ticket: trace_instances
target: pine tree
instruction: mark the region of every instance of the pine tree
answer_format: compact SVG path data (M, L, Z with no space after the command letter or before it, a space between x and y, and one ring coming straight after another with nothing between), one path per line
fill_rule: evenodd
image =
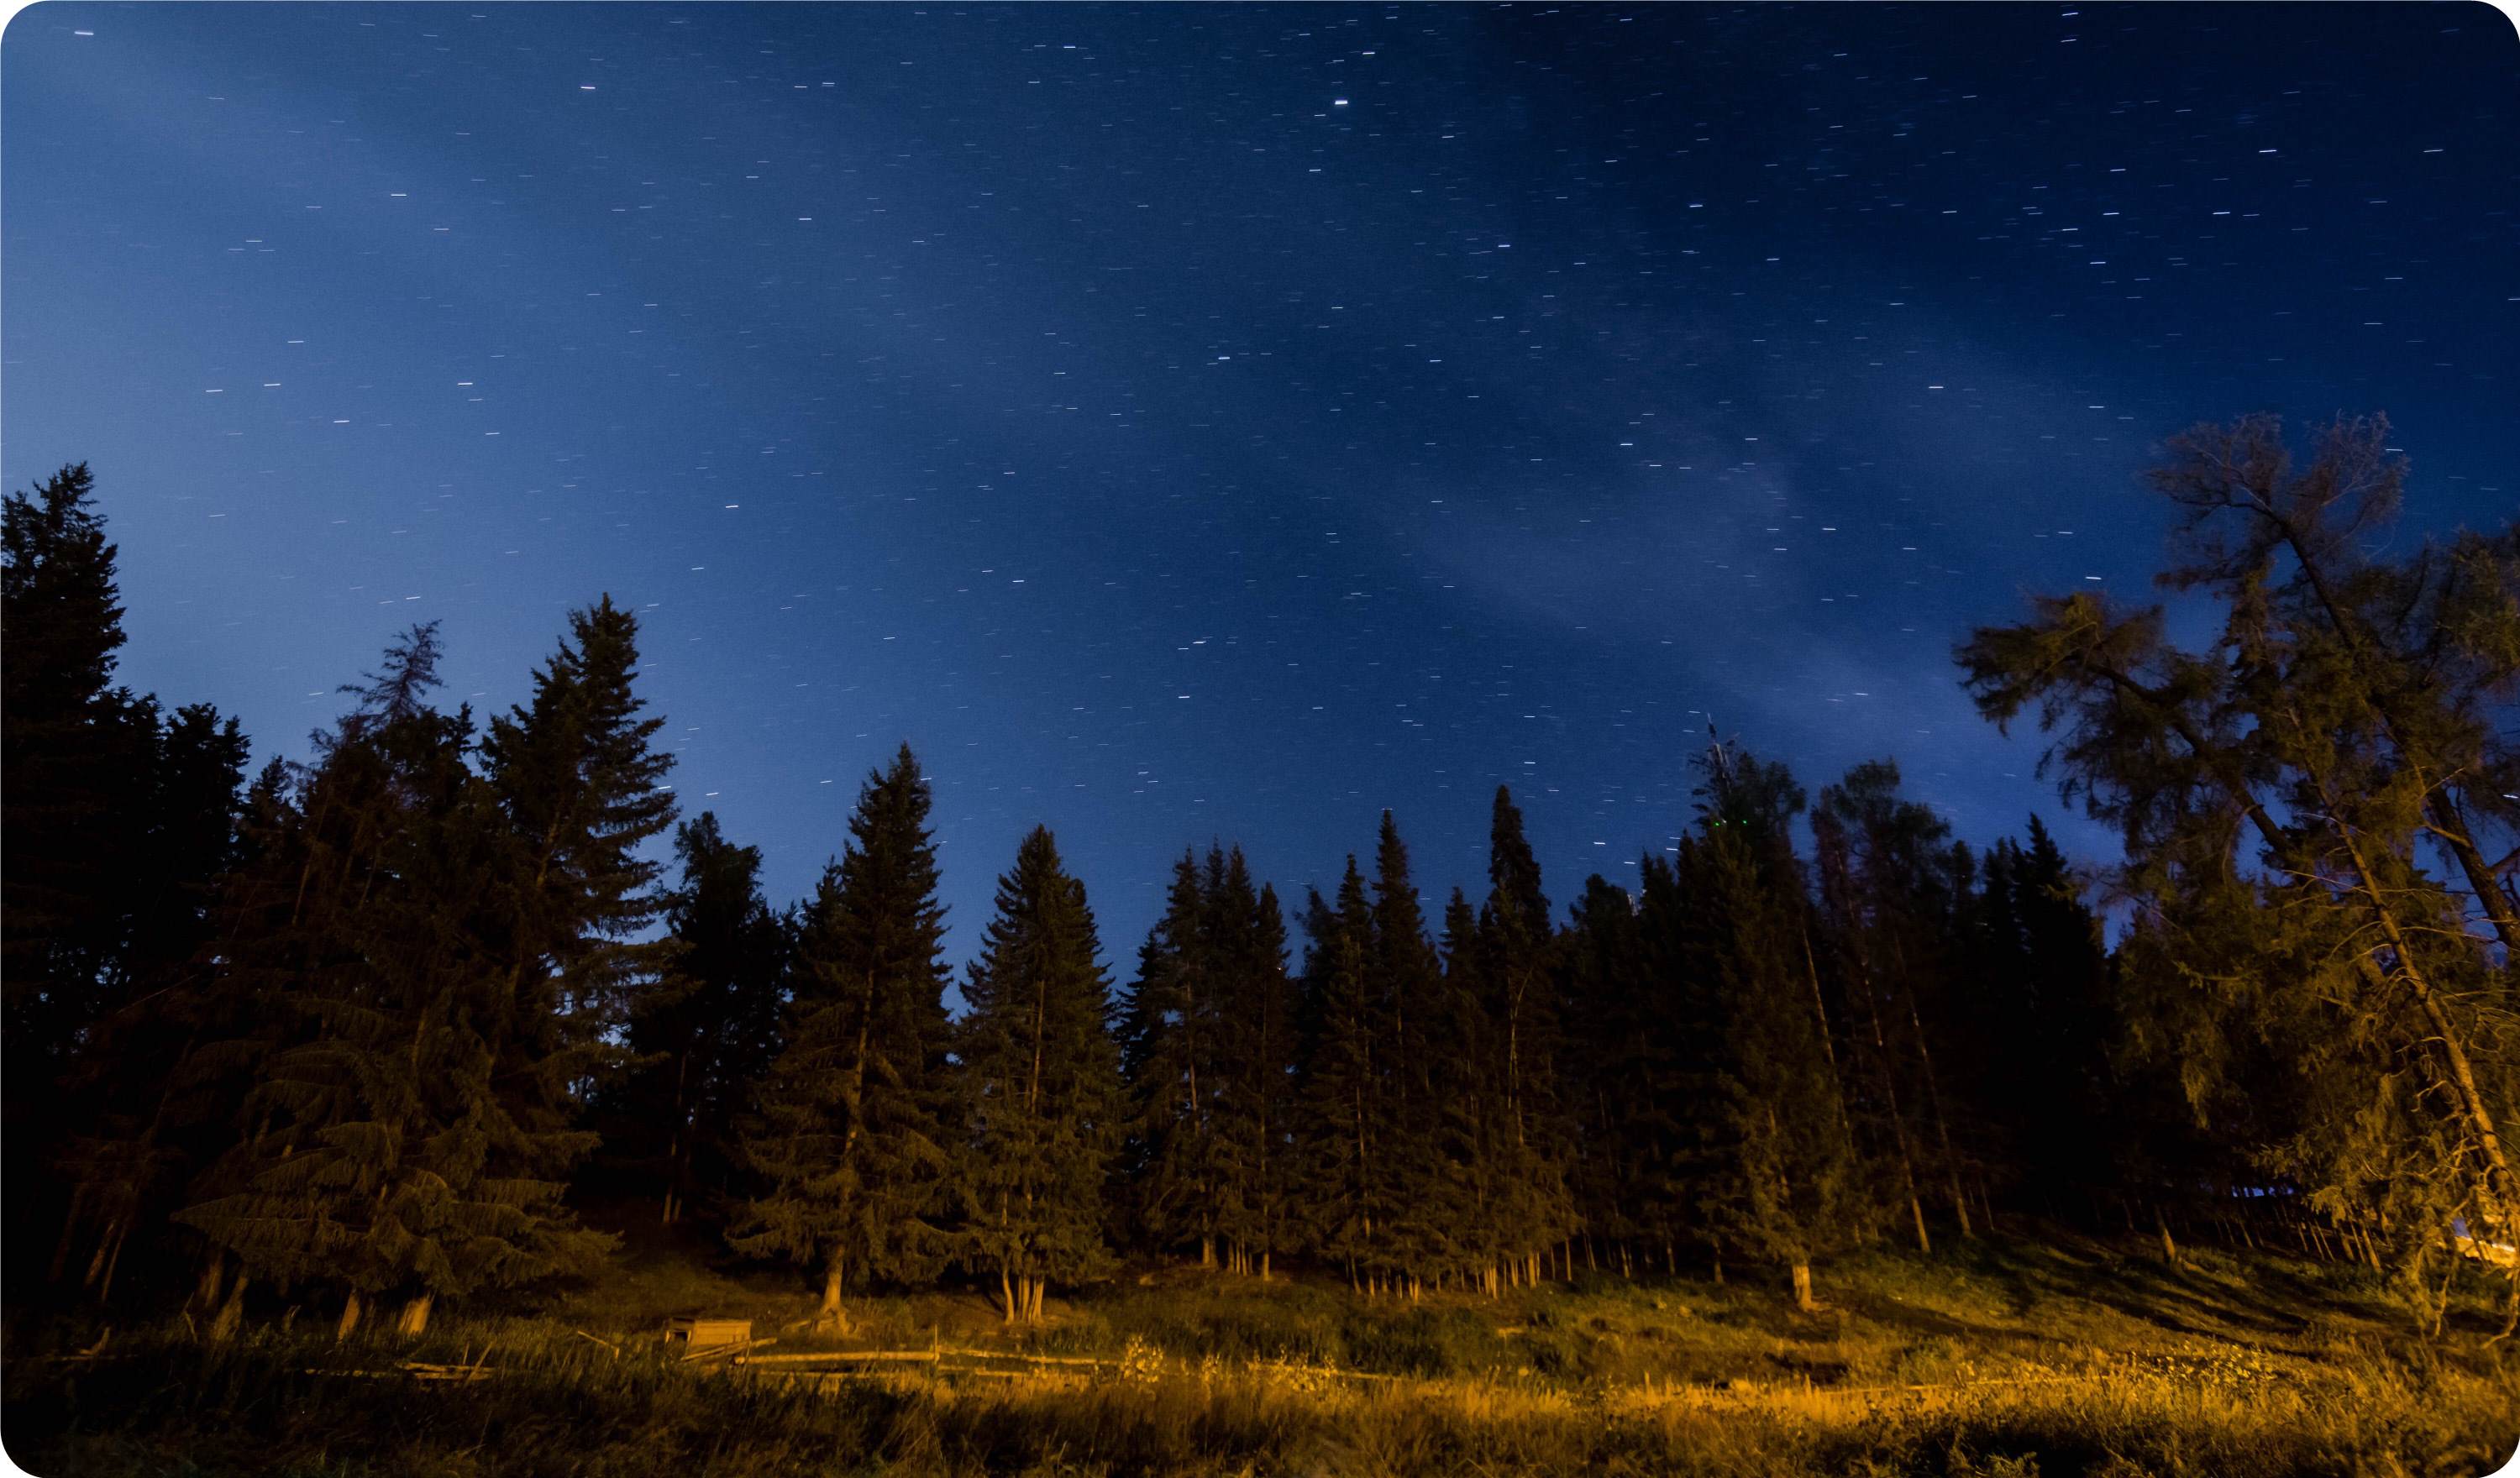
M1906 1124L1895 1125L1906 1154L1940 1186L1961 1236L1974 1234L1963 1179L1971 1172L1962 1151L1966 1127L1956 1137L1951 1103L1933 1058L1933 1040L1944 1034L1939 1019L1929 1031L1925 1000L1950 972L1957 922L1975 866L1965 854L1951 850L1949 827L1924 806L1899 797L1900 774L1894 761L1858 764L1840 784L1822 789L1820 809L1831 839L1823 872L1838 940L1848 953L1885 1084L1895 1083L1923 1127L1920 1144L1909 1141ZM1922 1243L1921 1212L1911 1195Z
M1381 1181L1376 1154L1383 1124L1383 1084L1377 1070L1377 1021L1368 984L1368 958L1373 942L1373 922L1363 876L1350 855L1333 905L1311 893L1303 921L1309 939L1303 975L1303 1045L1294 1119L1294 1177L1305 1243L1316 1257L1344 1268L1353 1287L1361 1287L1382 1253L1375 1223Z
M1432 1173L1416 1190L1428 1219L1446 1231L1432 1256L1430 1271L1440 1285L1453 1281L1498 1294L1510 1255L1526 1247L1516 1195L1522 1161L1515 1153L1505 1082L1505 1042L1496 1017L1492 939L1462 890L1454 888L1442 913L1441 970L1421 1013L1426 1107L1416 1129L1428 1137L1425 1154Z
M1439 1056L1434 1011L1444 983L1441 965L1427 931L1407 850L1391 812L1383 812L1379 829L1371 915L1372 936L1365 963L1379 1082L1379 1122L1372 1170L1380 1221L1368 1283L1416 1291L1426 1275L1452 1260L1459 1225L1446 1165L1435 1075Z
M1284 924L1274 889L1264 884L1256 892L1239 847L1225 853L1221 869L1211 852L1209 902L1216 922L1220 1038L1215 1117L1225 1182L1219 1220L1229 1270L1269 1277L1273 1255L1291 1246L1290 1179L1297 1024L1300 1008L1287 969Z
M1157 1248L1196 1244L1202 1266L1214 1266L1226 1188L1225 1142L1217 1120L1226 1024L1221 999L1223 963L1216 906L1194 857L1187 852L1175 865L1166 907L1141 951L1138 978L1122 996L1119 1042L1132 1100L1126 1154L1137 1225Z
M967 1133L959 1178L967 1215L964 1258L974 1270L998 1275L1006 1321L1039 1322L1048 1282L1082 1282L1104 1275L1112 1260L1102 1237L1102 1193L1126 1112L1099 942L1083 885L1062 870L1051 832L1037 826L1020 843L1013 868L1001 877L981 958L972 963L963 992L969 1008L957 1037Z
M1748 832L1708 824L1682 851L1683 887L1691 900L1690 973L1708 997L1717 1025L1716 1089L1709 1125L1719 1168L1706 1189L1718 1247L1786 1264L1798 1307L1813 1310L1812 1264L1819 1255L1859 1242L1864 1227L1860 1174L1825 1064L1824 1037L1801 987L1793 904L1777 886Z
M2029 821L2029 847L2004 837L1986 852L1958 949L1949 962L1954 1084L1964 1085L1986 1148L2004 1163L2003 1177L2032 1203L2056 1216L2063 1200L2110 1184L2109 1034L2106 988L2107 960L2097 919L2084 903L2065 858L2039 817Z
M1561 1001L1566 1027L1559 1078L1570 1121L1572 1157L1566 1178L1572 1210L1582 1229L1589 1262L1598 1268L1601 1245L1609 1244L1614 1262L1620 1250L1661 1239L1661 1229L1648 1226L1649 1185L1660 1120L1674 1107L1662 1100L1674 1079L1663 1062L1663 1022L1648 985L1641 921L1632 895L1594 873L1572 908L1562 962Z
M662 1195L662 1218L668 1225L683 1218L694 1195L726 1194L743 1163L735 1127L777 1052L788 941L786 922L764 901L759 886L760 851L727 841L713 813L705 813L676 829L676 848L683 873L664 919L671 944L661 978L633 999L628 1045L641 1065L610 1096L604 1114L608 1145L643 1169L643 1179Z
M605 597L593 607L570 612L568 637L534 678L530 701L492 721L481 748L488 776L517 838L522 860L511 902L510 991L538 1007L518 1018L530 1032L518 1050L532 1065L547 1123L557 1126L573 1118L580 1086L624 1061L616 1041L627 1028L632 995L656 977L663 943L646 936L666 906L659 862L645 854L647 844L673 825L676 804L664 781L673 757L652 746L663 719L646 716L633 685L638 668L636 616Z
M1678 1248L1692 1243L1718 1247L1701 1200L1701 1188L1722 1167L1714 1125L1723 1018L1720 1000L1704 976L1695 938L1701 902L1682 873L1695 840L1684 836L1675 856L1643 856L1637 909L1638 969L1644 991L1637 1005L1637 1032L1626 1044L1626 1076L1613 1082L1646 1085L1627 1103L1630 1142L1639 1164L1634 1180L1639 1244L1628 1252L1649 1267L1658 1252L1664 1273L1678 1273Z
M188 965L204 941L207 901L234 853L246 743L236 725L202 703L166 713L155 698L111 686L123 638L115 563L87 468L81 463L0 504L0 1135L12 1163L48 1170L19 1182L14 1216L21 1225L60 1225L51 1267L57 1280L85 1247L88 1291L106 1294L133 1232L151 1241L186 1163L159 1109L185 1040L173 995L194 989ZM22 1292L43 1237L13 1239L8 1285Z
M40 1093L98 1013L98 981L112 968L123 889L116 863L131 854L135 820L118 801L136 767L136 739L155 724L139 722L130 694L110 688L123 637L113 545L108 542L86 465L68 466L27 493L11 493L0 507L0 631L9 652L0 670L0 772L5 772L5 856L0 858L0 936L5 942L5 1021L11 1092Z
M202 1047L196 1071L238 1062L251 1073L239 1142L204 1176L198 1199L177 1217L241 1262L232 1304L249 1277L346 1284L341 1331L356 1327L366 1304L393 1290L408 1294L401 1327L420 1333L433 1299L584 1269L611 1240L579 1228L560 1204L563 1175L593 1137L544 1123L533 1096L517 1097L497 1072L522 1035L496 948L518 857L496 797L469 767L472 717L428 708L438 649L433 627L419 627L396 648L335 732L318 737L319 759L302 783L295 841L267 849L244 894L272 906L271 928L235 952L228 986L248 1008L229 1014L254 1035Z
M221 721L208 704L186 706L158 727L147 700L156 732L146 767L146 842L125 866L130 882L118 961L103 987L100 1017L88 1030L62 1080L54 1105L65 1139L57 1163L71 1201L55 1253L53 1276L59 1279L82 1235L95 1237L88 1283L100 1296L110 1292L124 1243L137 1232L151 1244L175 1207L182 1181L201 1161L197 1134L210 1110L180 1081L211 988L212 902L241 856L245 740L234 720Z
M66 1125L54 1088L120 991L135 898L128 870L144 853L158 727L156 705L111 686L123 638L114 553L95 507L88 467L78 463L0 504L0 1142L10 1162L22 1166L47 1165L62 1151ZM21 1221L81 1215L55 1200L52 1177L21 1182L16 1215ZM20 1256L12 1255L12 1287L21 1286Z
M783 1257L823 1276L823 1319L844 1324L841 1302L845 1276L906 1280L931 1274L948 1249L941 1227L959 1147L946 1056L950 1029L944 1009L943 920L933 841L927 828L931 789L906 743L887 770L869 776L849 824L851 844L826 873L802 918L790 967L785 1045L757 1092L758 1114L743 1131L743 1154L767 1187L738 1221L729 1241L748 1255Z
M1555 939L1538 867L1508 787L1500 785L1494 799L1491 829L1490 893L1479 917L1489 994L1485 1015L1493 1026L1497 1056L1488 1069L1500 1098L1496 1142L1504 1200L1499 1208L1508 1255L1521 1259L1524 1280L1536 1280L1548 1251L1572 1231L1573 1217L1564 1175L1572 1153L1557 1090L1555 1065L1561 1049Z

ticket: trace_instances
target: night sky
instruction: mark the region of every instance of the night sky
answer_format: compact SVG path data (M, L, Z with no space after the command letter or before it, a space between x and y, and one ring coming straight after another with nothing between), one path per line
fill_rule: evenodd
M1973 841L2060 815L2030 734L2004 741L1968 709L1949 654L1972 623L2015 617L2027 592L2096 585L2141 601L2166 520L2135 480L2163 436L2198 420L2385 410L2416 467L2404 538L2505 519L2520 503L2520 39L2483 6L1286 8L474 6L461 5L41 5L18 14L0 50L0 474L13 489L86 459L121 550L129 685L238 714L265 756L297 755L397 629L442 620L451 698L501 710L599 592L635 606L683 802L763 848L774 902L809 889L869 770L907 738L929 767L959 954L1025 828L1050 824L1125 969L1183 846L1237 838L1292 902L1396 810L1429 893L1483 882L1489 793L1512 784L1558 901L1682 830L1709 716L1813 787L1884 752ZM2078 818L2058 830L2088 860L2114 847Z

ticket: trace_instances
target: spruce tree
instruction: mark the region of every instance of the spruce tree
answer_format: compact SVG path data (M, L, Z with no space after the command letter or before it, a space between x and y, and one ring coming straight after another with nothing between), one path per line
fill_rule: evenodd
M131 869L145 864L158 725L156 704L111 686L123 634L114 560L86 465L78 463L0 505L0 1144L12 1164L48 1165L62 1152L68 1122L55 1089L99 1021L122 994L135 903ZM57 1200L54 1177L20 1182L16 1212L22 1224L85 1214ZM11 1254L11 1287L22 1287L22 1255ZM19 1237L16 1246L30 1249L40 1238Z
M1436 1086L1435 1014L1444 977L1411 872L1409 853L1390 811L1380 821L1371 916L1372 932L1365 965L1379 1085L1379 1123L1372 1171L1380 1220L1369 1284L1416 1290L1426 1275L1449 1260L1459 1227L1448 1186Z
M344 1334L381 1295L405 1293L402 1328L423 1331L432 1300L584 1269L611 1240L579 1228L560 1203L564 1174L593 1137L546 1123L537 1097L499 1080L525 1032L497 949L519 856L496 797L469 767L472 717L428 708L438 649L433 627L422 626L396 647L337 730L319 737L318 759L301 784L296 841L267 850L245 893L272 904L271 929L241 945L225 967L248 1008L229 1016L252 1035L202 1046L198 1071L234 1061L251 1074L239 1142L204 1174L195 1202L177 1217L241 1262L232 1306L250 1277L345 1284Z
M1202 1267L1218 1263L1235 1272L1264 1271L1272 1250L1283 1237L1285 1151L1296 1005L1285 973L1283 925L1272 890L1256 891L1240 849L1212 845L1203 866L1190 854L1177 863L1167 907L1142 951L1139 978L1123 998L1120 1037L1133 1106L1125 1174L1138 1226L1158 1248L1197 1243Z
M665 908L660 862L647 854L647 844L673 825L676 802L663 783L673 756L652 747L663 719L646 716L633 685L638 668L636 616L605 597L596 605L569 613L569 632L548 663L534 674L530 700L492 720L481 747L487 774L517 839L521 860L511 897L509 989L538 1008L518 1017L530 1036L519 1048L545 1102L544 1117L555 1126L574 1117L578 1086L623 1063L617 1038L627 1029L632 994L655 978L664 949L649 932Z
M1931 1003L1938 984L1950 975L1959 918L1975 863L1951 849L1949 827L1924 806L1899 796L1900 774L1894 761L1856 765L1841 783L1822 789L1820 810L1828 823L1831 845L1824 868L1837 936L1852 964L1885 1082L1894 1082L1924 1131L1909 1145L1919 1175L1940 1187L1961 1236L1974 1234L1963 1179L1974 1174L1965 1151L1968 1126L1954 1127L1955 1106L1934 1062L1933 1042L1945 1032Z
M1446 1233L1431 1262L1435 1277L1499 1293L1509 1255L1527 1247L1515 1194L1522 1161L1515 1155L1503 1078L1504 1039L1496 1016L1492 940L1462 890L1454 888L1442 913L1441 972L1423 1012L1426 1102L1422 1123L1432 1174L1417 1193Z
M1223 964L1218 911L1194 856L1186 853L1175 865L1165 911L1141 950L1138 978L1122 995L1119 1036L1123 1070L1132 1097L1125 1154L1138 1227L1158 1249L1196 1244L1201 1266L1213 1266L1224 1210L1226 1146L1217 1122L1226 1026L1221 999Z
M79 463L0 503L0 634L9 655L0 668L0 773L5 773L5 856L0 856L0 941L5 941L5 1028L11 1096L41 1093L98 1012L100 980L113 964L124 887L118 865L133 853L137 819L124 803L145 723L128 692L110 688L123 638L114 551L93 503L93 479Z
M1500 1116L1495 1136L1503 1199L1498 1209L1509 1255L1521 1260L1521 1278L1535 1281L1549 1253L1573 1230L1565 1171L1572 1154L1555 1077L1561 1045L1555 936L1536 859L1523 832L1522 818L1507 787L1499 786L1492 810L1490 864L1491 890L1479 917L1495 1052L1488 1073L1499 1097Z
M612 1159L638 1165L645 1187L659 1193L664 1223L681 1221L695 1195L723 1196L734 1186L742 1160L736 1127L777 1051L788 943L787 923L769 908L759 889L760 851L727 841L713 813L703 813L675 831L682 875L664 918L670 944L661 977L632 1000L628 1046L640 1065L608 1096L602 1116Z
M184 1179L200 1162L199 1133L210 1112L183 1080L186 1055L200 1035L214 977L213 921L215 896L242 856L243 772L248 746L236 724L202 704L180 709L159 728L150 752L145 798L146 841L127 864L130 885L118 964L104 983L101 1017L87 1031L59 1085L56 1127L66 1133L57 1165L71 1200L55 1252L54 1277L60 1278L82 1238L94 1237L88 1287L109 1294L124 1243L137 1232L148 1245L162 1232Z
M1567 1177L1571 1210L1581 1226L1589 1264L1598 1269L1604 1244L1615 1261L1621 1248L1632 1248L1660 1231L1646 1225L1657 1120L1671 1110L1662 1100L1672 1084L1658 1040L1665 1029L1649 992L1641 923L1632 895L1594 873L1572 909L1561 964L1565 1028L1559 1078L1571 1131L1571 1157Z
M1695 841L1685 836L1676 856L1642 856L1637 908L1638 970L1643 989L1635 1017L1638 1029L1614 1063L1623 1063L1629 1076L1617 1081L1645 1084L1627 1103L1629 1143L1638 1163L1633 1180L1638 1244L1622 1251L1648 1268L1658 1253L1663 1273L1677 1274L1680 1246L1697 1243L1717 1247L1700 1195L1701 1187L1720 1169L1714 1122L1723 1014L1720 1000L1705 978L1695 938L1701 900L1682 872Z
M206 942L209 898L234 861L246 742L236 724L202 703L164 712L155 698L111 686L123 637L115 562L83 463L0 505L0 1132L11 1163L50 1171L21 1180L15 1217L22 1225L60 1226L51 1271L58 1279L83 1252L88 1292L107 1294L133 1232L151 1242L190 1163L164 1108L188 1039L183 1021L201 988L194 958ZM45 1237L14 1238L9 1286L21 1289Z
M1303 979L1304 1044L1294 1115L1294 1183L1305 1243L1316 1257L1343 1268L1353 1287L1361 1288L1381 1255L1375 1221L1382 1183L1376 1156L1383 1126L1384 1086L1378 1073L1377 1014L1369 994L1368 960L1373 938L1373 922L1363 877L1351 854L1332 905L1311 892L1304 918L1308 941Z
M1689 963L1717 1025L1716 1091L1708 1123L1718 1169L1706 1189L1718 1248L1786 1265L1797 1306L1815 1309L1811 1265L1820 1255L1860 1242L1865 1226L1859 1171L1826 1065L1824 1035L1800 985L1794 906L1766 869L1748 833L1709 824L1682 851L1683 887L1690 898Z
M2002 1179L2027 1203L2056 1217L2066 1200L2110 1184L2109 1029L2106 956L2097 919L2083 901L2066 859L2039 817L2029 818L2029 846L2003 837L1985 853L1959 946L1950 960L1954 1062L1950 1078L1972 1102L1983 1144L2002 1161Z
M1228 1269L1268 1277L1274 1254L1291 1246L1291 1147L1299 1006L1286 966L1285 929L1274 889L1263 883L1256 891L1239 847L1225 853L1221 869L1211 852L1208 895L1217 937L1219 1016L1218 1097L1214 1113L1224 1178L1219 1219Z
M904 1280L928 1276L949 1250L941 1225L960 1148L946 1058L950 1029L944 1009L943 923L934 844L926 826L933 795L906 743L888 769L869 776L849 824L851 843L825 874L802 918L791 958L784 1047L757 1091L758 1113L743 1130L743 1154L765 1187L737 1222L729 1240L740 1252L784 1258L822 1276L822 1318L844 1324L841 1301L846 1276Z
M966 1212L964 1259L973 1270L997 1275L1006 1321L1039 1322L1047 1284L1082 1282L1104 1275L1112 1262L1102 1235L1102 1193L1126 1114L1106 983L1095 925L1083 885L1062 870L1051 832L1037 826L1020 843L1013 867L1000 880L982 954L971 965L963 991L969 1009L956 1036L966 1130L959 1181Z

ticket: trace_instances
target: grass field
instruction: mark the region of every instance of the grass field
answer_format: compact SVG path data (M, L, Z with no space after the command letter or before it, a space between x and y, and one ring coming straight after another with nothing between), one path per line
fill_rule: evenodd
M654 1331L678 1314L734 1314L773 1332L810 1312L803 1288L765 1272L711 1266L696 1245L634 1241L609 1276L541 1306L443 1317L425 1339L329 1338L329 1321L263 1321L221 1348L167 1330L119 1330L94 1360L60 1358L93 1331L54 1327L11 1339L0 1441L35 1473L570 1474L952 1473L1434 1474L1606 1473L2065 1475L2467 1474L2495 1471L2520 1442L2520 1358L2489 1342L2498 1289L2480 1277L2455 1297L2444 1339L2428 1342L2366 1270L2200 1248L2175 1268L2125 1244L2058 1234L1965 1243L1927 1261L1880 1252L1822 1269L1823 1313L1801 1316L1768 1283L1591 1277L1508 1297L1366 1302L1331 1284L1150 1270L1051 1309L1046 1328L1010 1336L975 1293L940 1292L860 1301L845 1338L784 1334L776 1350L958 1348L1105 1357L1111 1364L960 1376L926 1371L802 1381L794 1368L675 1363ZM479 1380L419 1382L398 1369L404 1361L480 1367Z

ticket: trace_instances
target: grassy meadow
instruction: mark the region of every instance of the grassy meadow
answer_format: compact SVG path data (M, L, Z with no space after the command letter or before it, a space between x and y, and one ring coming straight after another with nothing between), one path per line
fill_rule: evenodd
M1188 1269L1148 1269L1050 1308L1046 1327L1012 1335L975 1292L860 1299L845 1336L790 1330L762 1353L953 1347L1105 1359L1107 1366L818 1377L797 1366L678 1361L655 1336L668 1317L732 1314L773 1333L811 1313L803 1287L653 1234L627 1247L610 1275L534 1307L448 1311L416 1342L379 1331L337 1344L316 1310L256 1319L231 1343L205 1346L184 1328L117 1329L89 1357L98 1328L64 1324L11 1330L0 1442L37 1474L1335 1474L1385 1475L1589 1473L2064 1475L2479 1474L2496 1470L2520 1441L2520 1362L2498 1342L2499 1285L2477 1276L2453 1291L2442 1338L2431 1340L2368 1269L2206 1247L2183 1249L2178 1267L2144 1245L2023 1229L1919 1258L1879 1251L1822 1268L1821 1314L1797 1315L1775 1278L1636 1280L1594 1275L1495 1300L1458 1295L1369 1302L1313 1277L1261 1281ZM414 1379L402 1363L480 1369L478 1379Z

